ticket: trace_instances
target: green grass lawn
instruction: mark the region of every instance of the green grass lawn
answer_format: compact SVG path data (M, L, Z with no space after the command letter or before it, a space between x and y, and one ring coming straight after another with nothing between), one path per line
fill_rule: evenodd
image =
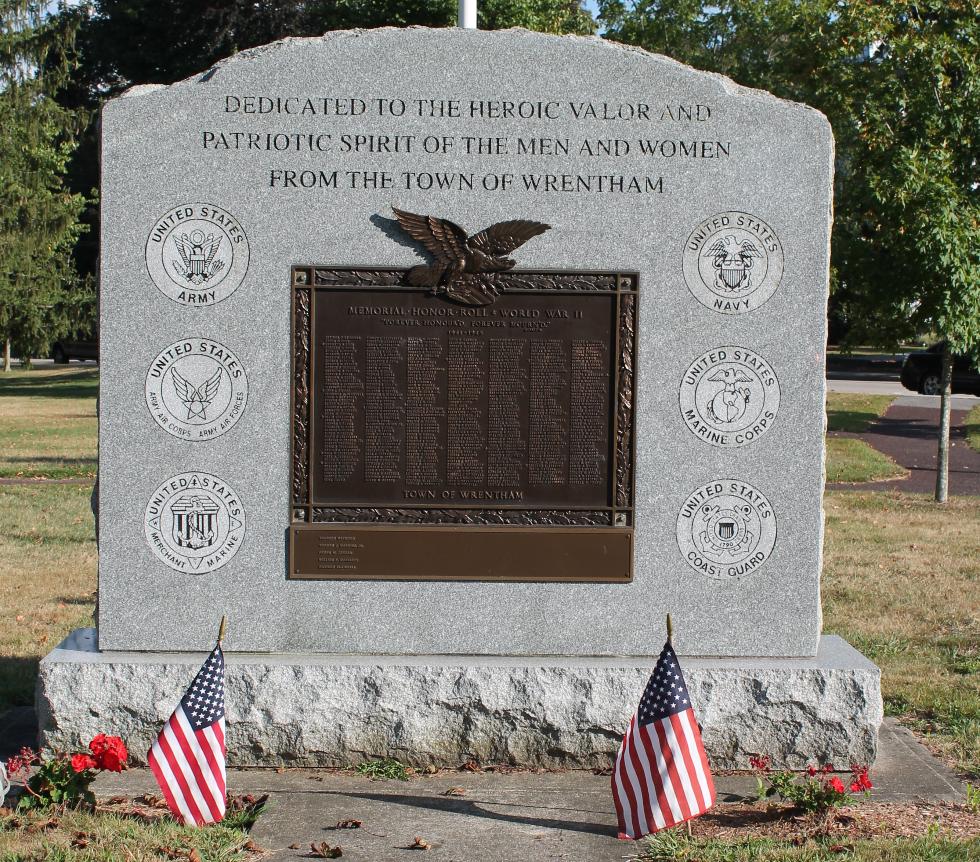
M200 829L186 827L158 813L113 813L109 811L87 812L79 810L51 812L0 815L0 862L137 862L156 862L164 860L198 860L202 862L216 862L259 857L243 853L254 816L242 813L234 813L220 825Z
M883 414L894 400L894 395L874 395L858 393L827 392L827 402L828 432L840 431L845 432L862 433L866 431L869 425Z
M751 838L740 840L683 837L674 833L663 833L650 839L644 852L638 857L637 862L764 862L829 862L839 860L850 862L975 862L980 856L980 840L943 838L849 840L845 838L800 841L769 838Z
M965 774L980 777L980 620L976 614L980 574L980 498L955 497L943 508L922 495L842 491L826 494L825 568L822 587L825 631L841 634L881 666L886 711L921 733L930 746ZM88 485L0 486L0 659L0 709L32 702L37 662L72 628L91 624L96 584L96 551ZM16 444L19 457L30 458L35 445L44 445L48 464L91 463L95 449L94 395L98 380L92 372L20 374L0 384L0 439L10 440L12 427L24 427L22 410L33 409L34 428ZM0 862L53 859L68 862L167 859L164 849L178 834L106 814L51 835L0 826ZM977 844L938 837L920 841L886 838L851 842L845 854L812 840L799 845L767 839L717 840L695 837L672 858L704 862L763 860L810 862L841 858L873 862L892 860L966 860L980 857ZM235 859L243 837L206 830L180 837L181 847L196 846L202 861ZM891 399L833 397L830 412L851 425L872 421ZM84 417L86 431L67 435L59 428L74 411ZM72 830L93 834L85 848L71 847ZM10 450L5 447L3 464L10 464ZM832 447L829 465L841 454Z
M96 400L98 392L98 369L62 368L0 373L0 477L34 477L57 478L94 477L97 467L97 431Z
M943 507L934 503L929 496L884 492L839 491L825 495L826 531L822 595L825 631L839 633L880 666L886 711L926 736L928 744L962 772L980 777L980 623L977 601L980 590L980 497L952 497Z
M854 438L828 437L826 441L827 452L826 479L828 483L861 483L899 478L904 478L910 474L907 470L863 440Z
M965 424L967 444L975 451L980 452L980 404L972 409L966 418Z

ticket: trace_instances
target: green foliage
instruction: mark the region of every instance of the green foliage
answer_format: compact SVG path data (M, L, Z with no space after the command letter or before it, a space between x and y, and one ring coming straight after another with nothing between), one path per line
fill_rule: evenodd
M75 770L68 755L56 754L44 757L26 784L24 793L20 796L17 807L21 811L38 810L54 805L76 806L83 802L91 805L95 805L95 797L89 788L97 772L93 769Z
M853 862L969 862L980 849L980 840L973 838L957 840L935 834L915 839L897 839L847 840L837 836L787 840L775 838L748 838L720 839L688 837L674 830L657 833L646 840L646 845L637 858L637 862L764 862L828 862L843 859Z
M358 765L355 771L374 780L395 780L408 781L409 775L406 767L394 758L383 758L369 761Z
M831 121L837 141L838 167L832 259L835 314L846 321L849 342L890 346L927 328L949 341L954 352L980 354L980 193L977 183L977 155L980 148L980 21L974 0L879 0L873 3L843 3L826 0L599 0L600 16L609 37L639 45L821 109Z
M74 273L70 253L81 232L78 218L85 204L83 195L69 193L63 182L79 125L80 115L59 105L53 96L65 85L72 70L73 42L79 19L75 13L46 15L46 3L35 0L0 0L0 223L0 338L10 340L15 351L25 358L45 353L51 341L84 321L81 312L86 304L91 305L92 287L72 291Z

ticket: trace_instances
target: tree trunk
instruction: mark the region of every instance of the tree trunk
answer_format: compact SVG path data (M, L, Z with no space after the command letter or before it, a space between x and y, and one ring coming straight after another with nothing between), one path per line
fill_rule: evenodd
M4 345L3 372L9 372L11 369L11 341L9 337L4 340Z
M942 367L940 417L935 500L940 503L946 503L948 496L949 442L950 436L951 386L953 359L948 343L944 345L942 356Z

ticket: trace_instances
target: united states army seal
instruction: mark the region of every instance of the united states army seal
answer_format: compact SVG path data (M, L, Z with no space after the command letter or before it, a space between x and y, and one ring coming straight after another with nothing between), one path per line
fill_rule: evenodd
M771 429L779 409L780 393L779 382L772 367L761 355L744 347L722 346L702 354L689 365L682 378L679 395L680 409L683 420L691 432L701 439L717 447L734 448L744 446L757 440Z
M184 305L207 306L220 302L235 292L244 279L249 263L249 245L245 232L237 219L225 210L211 204L194 203L176 206L163 215L152 227L146 244L145 255L149 274L158 288L173 301Z
M733 211L718 214L705 219L697 225L685 244L683 256L683 272L689 291L706 307L725 314L736 315L751 311L765 303L777 289L783 274L784 258L781 244L772 228L760 219L748 213Z
M245 536L245 510L237 495L229 485L217 477L203 472L193 471L176 475L162 484L151 497L146 507L144 525L146 538L154 554L171 569L192 574L206 574L217 570L229 562L239 550Z
M677 542L684 560L696 571L715 579L724 580L746 576L756 571L771 556L776 540L776 518L768 499L757 489L745 482L733 479L723 479L710 482L694 491L682 505L677 522Z
M242 416L247 402L248 382L242 363L232 351L218 342L205 338L188 338L171 344L159 353L150 364L145 383L145 399L151 414L158 425L174 437L192 442L214 439L228 432Z

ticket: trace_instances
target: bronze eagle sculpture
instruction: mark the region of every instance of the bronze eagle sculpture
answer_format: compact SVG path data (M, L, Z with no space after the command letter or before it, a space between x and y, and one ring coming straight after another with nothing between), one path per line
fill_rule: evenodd
M550 229L550 225L532 221L518 220L499 222L469 238L463 228L448 220L406 212L392 207L403 231L426 248L434 258L434 263L413 267L406 275L406 283L417 286L432 286L434 295L443 294L446 299L468 305L486 305L492 303L499 293L494 276L515 266L515 261L505 256L532 238Z

